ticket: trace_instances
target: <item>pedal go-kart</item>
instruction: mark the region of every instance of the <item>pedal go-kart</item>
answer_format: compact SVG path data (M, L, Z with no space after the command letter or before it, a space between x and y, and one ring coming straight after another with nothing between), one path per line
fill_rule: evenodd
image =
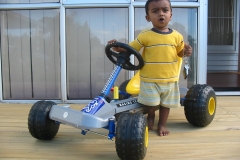
M108 96L111 91L115 81L122 69L133 70L138 70L142 68L144 64L144 61L139 53L128 45L117 41L116 43L106 46L105 51L108 58L116 65L102 91L99 96L96 97L80 111L71 109L70 106L60 106L51 101L39 101L34 104L31 109L28 116L28 128L30 133L34 138L42 140L52 140L58 132L60 124L70 125L71 126L82 130L82 134L84 135L94 129L104 128L108 130L107 138L111 140L115 139L115 145L117 154L120 159L133 160L137 160L144 159L148 146L148 130L145 107L137 102L137 95L139 92L139 74L137 73L133 78L122 83L119 88L114 86L114 100L111 100ZM214 90L210 86L196 84L188 90L182 90L187 93L181 93L181 95L185 95L179 101L184 108L187 121L191 124L197 126L205 126L211 123L214 117L216 108L216 98ZM111 50L112 47L120 47L125 48L128 52L121 53L117 53ZM139 62L136 66L130 62L130 55L134 55ZM179 69L182 62L179 58Z

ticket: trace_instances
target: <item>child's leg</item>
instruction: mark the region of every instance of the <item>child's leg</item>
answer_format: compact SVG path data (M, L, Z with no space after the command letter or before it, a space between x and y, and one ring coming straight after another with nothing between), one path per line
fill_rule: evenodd
M155 116L155 112L158 108L158 106L148 106L147 109L148 114L147 118L148 124L148 128L149 132L151 130L153 130Z
M170 133L166 128L166 126L165 128L167 120L170 110L170 108L165 108L167 107L160 106L159 113L159 119L157 133L158 131L159 136L166 136Z

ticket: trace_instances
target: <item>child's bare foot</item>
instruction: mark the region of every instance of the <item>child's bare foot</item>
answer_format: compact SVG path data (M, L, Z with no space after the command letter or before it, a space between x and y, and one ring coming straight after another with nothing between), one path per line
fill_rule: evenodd
M166 127L165 126L158 124L158 128L157 131L159 136L166 136L171 133L166 129Z
M159 136L167 136L170 132L166 129L165 124L166 126L166 122L169 114L170 109L162 106L160 106L159 115L160 115L159 118L158 127L157 131Z
M154 122L155 118L155 114L153 115L149 115L149 113L147 117L148 125L148 129L149 131L153 130Z
M155 117L155 115L156 107L151 107L149 106L147 110L148 112L147 120L148 122L148 129L149 131L153 130L154 123Z

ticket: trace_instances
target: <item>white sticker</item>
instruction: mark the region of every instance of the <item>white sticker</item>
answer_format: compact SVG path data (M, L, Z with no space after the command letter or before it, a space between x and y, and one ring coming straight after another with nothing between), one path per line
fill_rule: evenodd
M67 118L68 114L68 112L64 112L63 117L66 118Z

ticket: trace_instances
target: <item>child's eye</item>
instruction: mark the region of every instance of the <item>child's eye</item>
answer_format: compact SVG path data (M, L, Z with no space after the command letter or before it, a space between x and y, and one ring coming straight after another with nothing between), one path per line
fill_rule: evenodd
M151 12L156 13L157 13L157 10L154 10Z

